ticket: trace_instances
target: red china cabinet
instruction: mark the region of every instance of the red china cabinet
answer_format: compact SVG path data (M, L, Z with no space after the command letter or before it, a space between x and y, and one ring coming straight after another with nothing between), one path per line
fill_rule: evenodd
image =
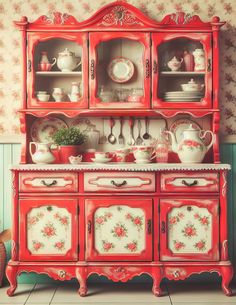
M20 110L21 129L23 136L21 156L21 164L12 166L13 182L13 205L12 256L6 271L10 286L7 292L12 297L17 286L17 276L23 272L36 272L61 281L76 278L79 283L79 294L84 297L87 292L87 278L92 274L103 275L114 281L126 282L136 276L147 274L153 278L153 292L157 297L162 295L160 284L163 278L181 280L203 272L215 272L222 277L222 289L226 295L231 295L230 282L233 276L233 270L228 254L227 211L227 172L231 166L220 163L219 148L219 43L218 36L220 28L224 23L217 16L208 22L201 21L199 17L180 12L168 15L160 22L152 20L126 2L117 1L102 8L87 20L80 22L70 15L57 12L49 16L42 16L32 23L25 17L14 23L22 33L22 106ZM87 140L80 148L80 156L63 156L60 148L53 143L53 135L59 128L77 127L87 135Z

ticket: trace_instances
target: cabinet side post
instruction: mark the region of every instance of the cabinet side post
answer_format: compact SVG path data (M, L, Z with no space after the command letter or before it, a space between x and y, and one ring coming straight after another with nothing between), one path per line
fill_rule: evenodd
M11 257L12 261L17 261L18 259L18 246L19 242L18 237L19 239L19 234L18 229L19 231L18 212L18 189L19 179L19 175L18 171L13 170L12 173L12 200L13 204L12 211L12 242Z
M220 159L219 144L219 137L220 119L220 114L219 112L215 112L214 111L213 116L212 125L213 123L212 129L215 139L215 141L213 143L213 162L216 163L220 163Z
M228 256L228 231L227 212L227 171L225 170L220 172L220 216L219 214L220 220L220 257L222 261L226 261L229 259Z

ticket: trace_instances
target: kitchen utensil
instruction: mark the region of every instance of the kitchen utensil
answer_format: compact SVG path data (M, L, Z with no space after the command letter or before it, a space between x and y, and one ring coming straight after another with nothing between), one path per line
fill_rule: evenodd
M118 58L112 59L107 68L107 72L109 76L113 81L118 83L122 83L126 82L131 79L134 73L134 66L131 60L122 57Z
M63 52L58 53L57 64L58 68L63 72L71 72L82 64L81 59L81 58L76 56L74 52L72 52L66 48ZM53 60L55 60L54 58Z
M180 59L182 60L178 60L176 56L174 56L168 63L167 61L167 65L171 70L172 71L179 71L181 67L182 61L183 63L183 58Z
M137 145L141 145L143 141L141 135L141 121L142 120L138 119L138 137L136 139L135 144Z
M116 142L116 138L113 133L113 128L115 124L115 122L113 118L110 118L109 125L110 123L110 134L108 136L108 142L111 144L115 144Z
M124 145L124 141L125 141L122 131L123 125L123 120L121 116L120 118L120 133L118 137L118 141L120 145Z
M151 136L149 134L149 121L147 117L145 117L145 133L143 135L143 139L148 140Z
M37 164L46 164L53 163L55 160L55 158L50 149L51 145L50 143L44 143L30 142L29 145L29 151L32 158L32 161ZM32 148L34 144L35 148L34 153Z
M133 133L133 128L134 122L133 118L130 118L129 121L130 130L130 134L129 139L127 143L129 145L134 145L135 143L135 141Z
M105 144L107 141L107 137L105 136L104 123L105 123L103 119L102 128L102 134L100 138L99 139L99 144Z

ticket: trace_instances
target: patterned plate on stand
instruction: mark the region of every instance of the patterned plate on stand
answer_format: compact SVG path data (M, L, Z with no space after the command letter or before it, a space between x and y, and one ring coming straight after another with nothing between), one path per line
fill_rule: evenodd
M109 64L107 68L107 72L109 76L113 81L118 83L122 83L126 82L131 79L134 73L134 67L133 63L129 59L121 57L120 58L116 58L112 60Z
M68 128L67 124L61 119L54 117L46 117L44 118L38 118L33 122L30 133L31 133L31 137L32 141L36 142L47 143L53 143L52 135L59 129L62 128Z

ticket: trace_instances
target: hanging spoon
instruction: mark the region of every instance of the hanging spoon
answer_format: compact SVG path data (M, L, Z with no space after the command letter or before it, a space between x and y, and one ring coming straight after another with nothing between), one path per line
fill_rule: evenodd
M116 142L116 138L113 133L113 128L115 124L115 122L113 118L110 118L109 125L110 123L110 130L111 128L110 133L108 136L108 142L111 144L115 144Z
M105 144L107 142L107 138L105 134L104 122L104 118L103 120L102 125L102 134L100 138L99 139L99 144Z
M149 122L147 117L145 117L145 130L146 130L144 134L143 135L143 139L148 140L150 138L149 131Z

